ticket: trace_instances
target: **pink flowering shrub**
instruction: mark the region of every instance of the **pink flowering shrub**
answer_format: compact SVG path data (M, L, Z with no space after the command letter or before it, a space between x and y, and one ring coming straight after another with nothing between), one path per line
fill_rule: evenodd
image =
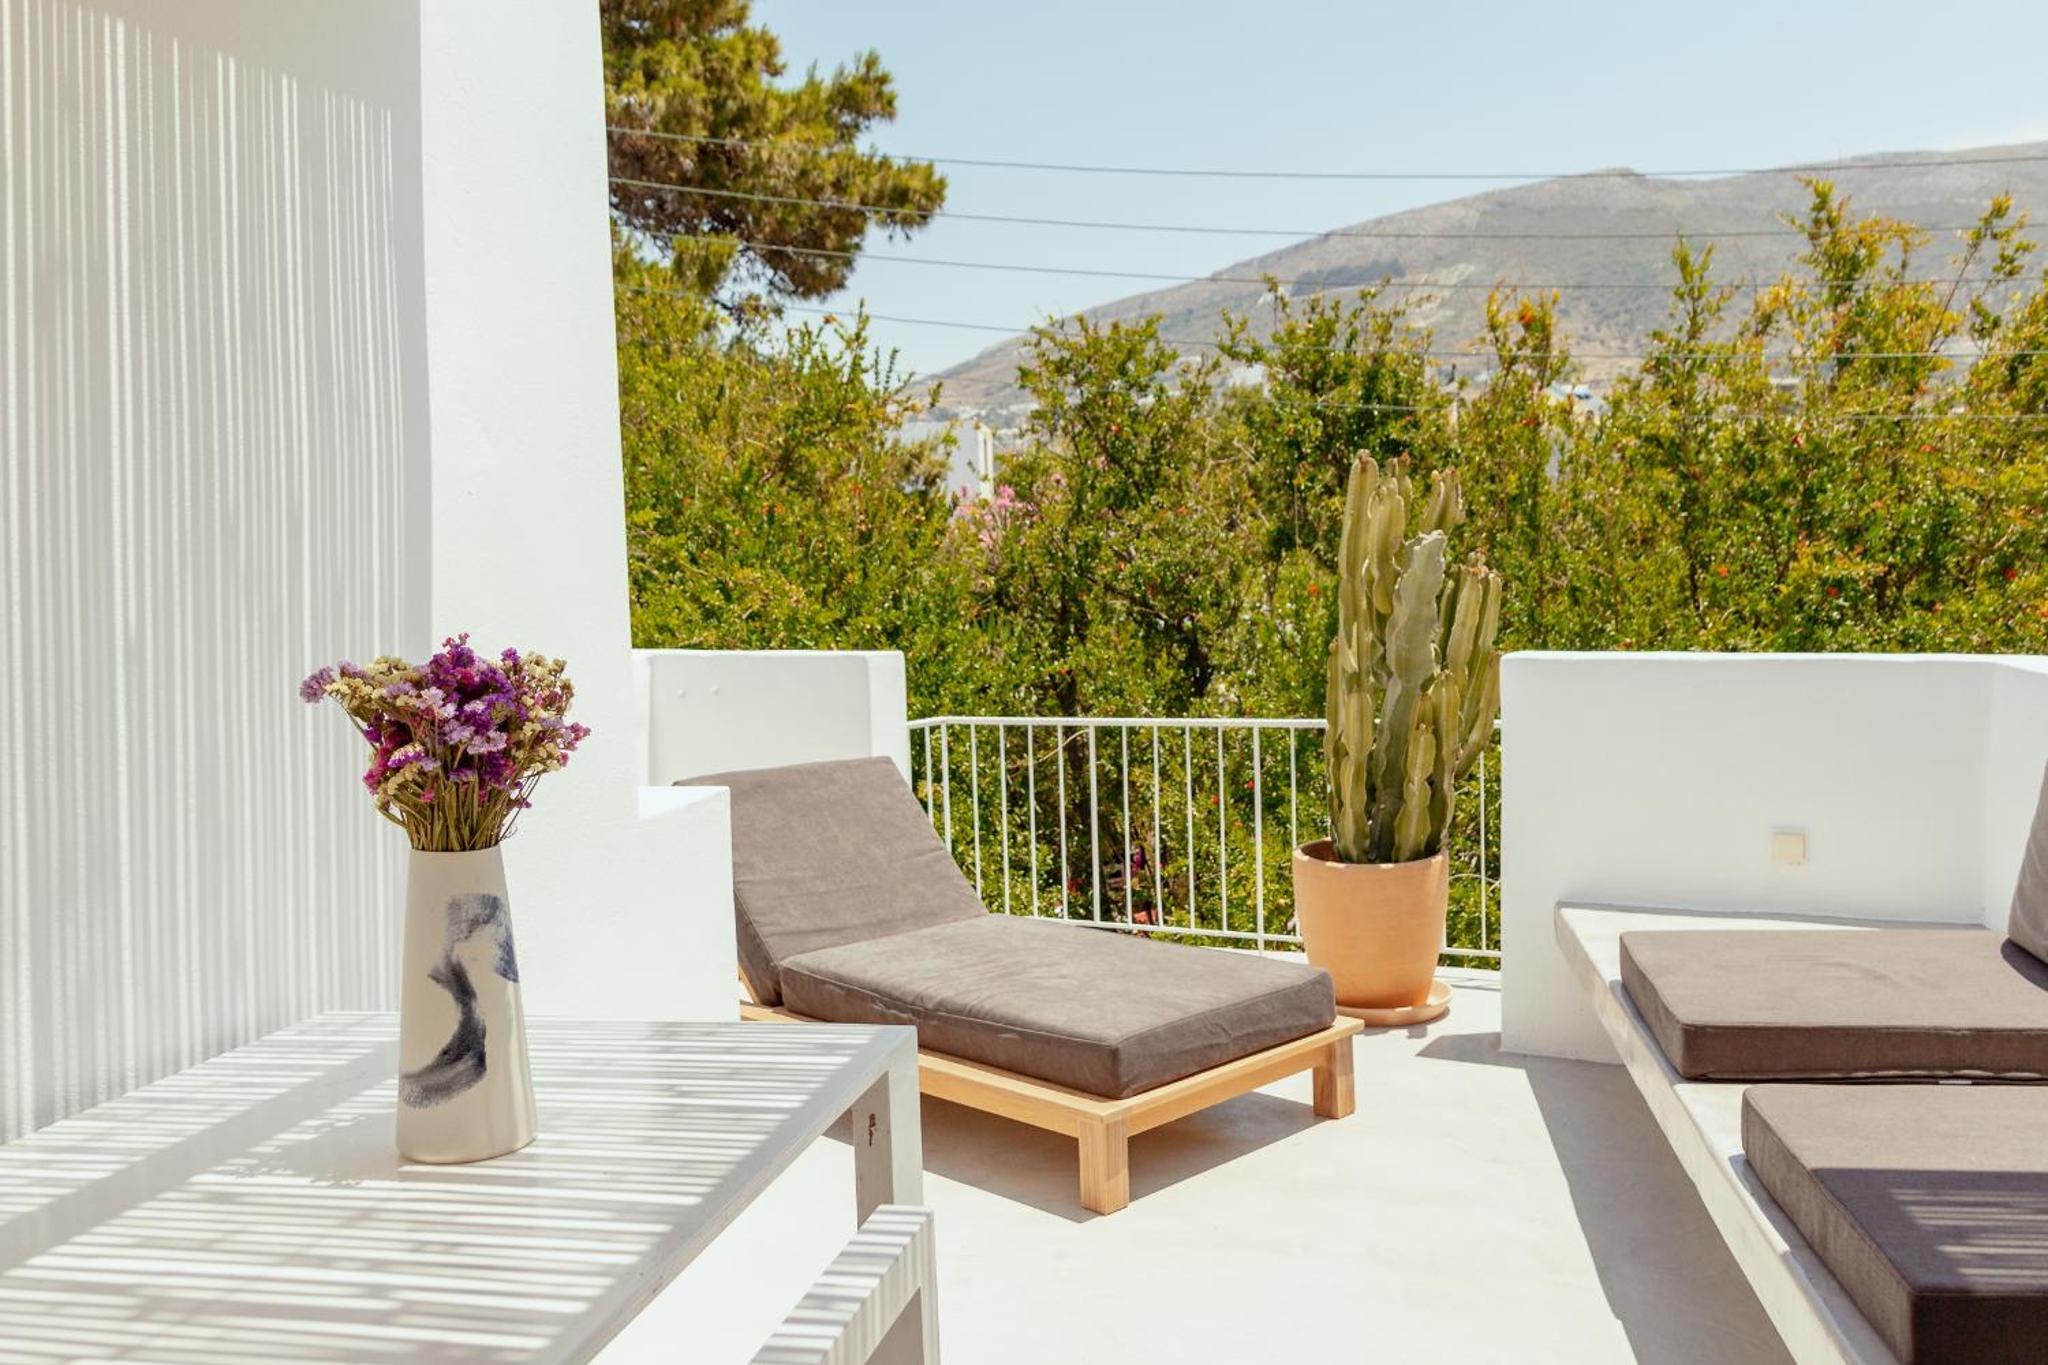
M977 582L984 590L991 584L993 573L999 565L1005 537L1031 519L1038 511L1037 505L1019 498L1013 486L1002 484L992 499L977 499L964 487L957 490L954 501L954 525L961 534L972 536L978 545L982 562Z
M419 666L387 655L362 668L346 661L311 673L299 686L303 701L337 700L373 751L363 781L381 815L404 828L414 849L429 851L467 851L493 847L511 834L520 812L531 807L531 791L541 775L564 767L589 730L565 719L574 694L562 660L508 649L492 661L470 649L467 633L444 640L443 649Z

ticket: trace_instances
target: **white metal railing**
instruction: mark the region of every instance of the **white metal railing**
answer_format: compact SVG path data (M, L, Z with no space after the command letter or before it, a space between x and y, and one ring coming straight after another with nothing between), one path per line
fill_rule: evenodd
M1081 920L1107 928L1236 942L1255 948L1299 946L1292 910L1290 850L1326 829L1321 719L941 716L910 721L913 785L935 826L992 911ZM1498 961L1497 792L1491 788L1488 754L1463 792L1451 836L1453 908L1445 955Z

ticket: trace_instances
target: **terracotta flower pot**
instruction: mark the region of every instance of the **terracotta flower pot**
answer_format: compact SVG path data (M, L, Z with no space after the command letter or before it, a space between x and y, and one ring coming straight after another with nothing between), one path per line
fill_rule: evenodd
M1390 864L1350 864L1335 860L1331 842L1325 838L1299 847L1292 860L1297 922L1309 960L1332 973L1338 1005L1354 1011L1400 1011L1403 1015L1383 1022L1420 1022L1441 1013L1448 992L1431 990L1445 932L1448 896L1448 862L1442 853L1424 860Z

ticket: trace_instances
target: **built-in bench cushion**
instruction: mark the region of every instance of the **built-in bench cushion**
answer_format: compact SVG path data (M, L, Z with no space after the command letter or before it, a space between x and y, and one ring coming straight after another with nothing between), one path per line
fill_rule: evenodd
M792 956L780 964L784 1002L797 1013L836 1022L916 1025L924 1047L1107 1098L1129 1096L1327 1027L1335 1019L1332 979L1321 969L1227 952L1162 943L1074 925L997 914Z
M780 966L790 956L949 922L983 917L987 910L964 878L892 760L880 757L732 772L688 779L680 784L730 788L736 936L741 970L763 1005L781 1002Z
M2026 846L2009 914L2008 933L2011 939L2038 959L2048 961L2048 775L2044 775L2044 784Z
M1744 1096L1742 1127L1745 1156L1757 1177L1901 1361L2011 1365L2048 1359L2048 1089L1988 1085L1821 1086L1751 1086Z
M1621 978L1627 992L1675 1069L1688 1079L1766 1080L1982 1077L2016 1080L2048 1080L2048 967L1990 929L1949 930L1686 930L1629 932L1621 936Z

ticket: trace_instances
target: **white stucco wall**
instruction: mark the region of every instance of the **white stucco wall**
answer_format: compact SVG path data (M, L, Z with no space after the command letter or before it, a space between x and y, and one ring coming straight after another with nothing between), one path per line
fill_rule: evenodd
M404 841L373 814L357 783L361 746L338 714L299 703L294 683L316 663L389 651L418 656L443 632L468 628L482 645L541 648L569 658L592 741L568 772L550 778L508 856L530 1007L545 1012L729 1016L732 997L728 845L722 794L642 791L641 714L628 647L596 8L585 0L350 0L0 0L0 612L0 704L10 741L0 783L0 1139L17 1134L320 1009L391 1004Z
M2048 659L2018 658L1997 661L1990 669L1990 704L1985 726L1982 791L1983 894L1985 923L1994 927L2006 923L2025 843L2044 784L2044 755L2048 755Z
M434 0L420 7L425 294L434 516L432 623L436 632L470 629L482 643L546 649L571 661L579 715L595 732L569 769L548 779L507 855L528 1005L536 1013L731 1018L734 998L729 852L723 796L664 789L643 791L642 708L630 651L599 32L589 0L545 0L509 7L486 0ZM483 60L477 34L490 35Z
M1551 911L1559 900L1857 917L2002 923L2048 748L2048 680L2038 661L1932 656L1589 655L1526 653L1510 656L1503 669L1503 1043L1512 1050L1605 1059L1611 1055L1556 948ZM1770 834L1779 827L1805 831L1808 863L1784 867L1770 857Z
M402 853L357 786L360 744L337 715L310 716L294 688L311 664L424 639L427 516L417 148L418 96L409 2L0 0L0 498L0 708L5 727L0 803L0 1138L11 1137L327 1005L386 1004L397 940L389 899Z
M902 653L891 651L759 651L641 650L635 655L646 696L648 781L662 783L709 773L873 755L890 756L909 779L909 758L905 665Z

